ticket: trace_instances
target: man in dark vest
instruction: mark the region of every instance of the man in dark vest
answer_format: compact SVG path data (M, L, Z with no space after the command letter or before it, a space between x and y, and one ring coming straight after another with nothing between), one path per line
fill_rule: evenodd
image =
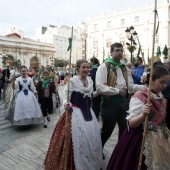
M111 54L111 58L106 59L105 63L101 64L98 68L96 75L96 89L98 93L102 95L101 110L101 114L103 125L101 131L102 146L104 147L105 144L108 139L111 135L115 127L116 123L118 124L119 128L119 139L120 137L127 126L126 115L127 117L127 111L129 107L129 94L127 93L133 93L139 89L144 87L141 85L137 85L133 84L133 79L130 72L122 62L120 62L123 56L123 47L121 43L115 43L111 45L110 54Z

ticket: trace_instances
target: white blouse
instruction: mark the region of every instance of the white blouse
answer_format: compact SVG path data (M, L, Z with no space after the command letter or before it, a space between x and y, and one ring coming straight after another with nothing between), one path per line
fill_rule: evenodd
M128 89L128 92L131 94L135 93L138 90L144 87L142 86L144 85L139 85L133 84L133 80L132 76L130 72L131 71L127 69L128 81L128 87L126 86L126 82L124 78L123 74L121 70L122 69L118 67L116 70L117 74L117 78L115 87L111 87L107 86L107 74L108 74L106 65L107 64L103 63L98 67L98 69L96 73L96 90L101 94L109 96L116 95L120 94L119 93L119 89L125 88L123 89Z
M138 99L134 97L132 97L130 101L129 108L130 109L126 112L129 113L127 117L126 118L128 121L132 118L138 115L143 113L144 111L144 107L145 103ZM154 97L154 98L159 100L163 98L163 95L160 93L157 95L153 93L150 94Z

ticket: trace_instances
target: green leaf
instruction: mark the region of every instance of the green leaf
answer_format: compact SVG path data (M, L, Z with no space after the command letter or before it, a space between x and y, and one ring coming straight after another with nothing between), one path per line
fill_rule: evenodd
M68 38L69 44L69 45L67 49L68 52L72 47L72 38Z

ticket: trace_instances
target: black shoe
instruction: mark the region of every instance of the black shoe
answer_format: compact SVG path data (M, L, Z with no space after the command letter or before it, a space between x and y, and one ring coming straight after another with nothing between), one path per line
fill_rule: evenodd
M47 120L50 121L50 117L47 117Z
M47 124L44 124L44 128L47 128Z
M103 160L105 160L105 156L103 152Z

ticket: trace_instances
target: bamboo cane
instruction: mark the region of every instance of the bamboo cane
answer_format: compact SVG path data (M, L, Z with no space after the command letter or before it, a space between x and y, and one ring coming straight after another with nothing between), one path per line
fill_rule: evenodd
M66 150L67 142L68 142L67 139L67 133L68 129L67 131L68 127L67 129L68 115L68 111L67 109L66 114L65 129L65 139L64 143L65 153L65 170L67 170L67 148ZM67 86L68 84L67 89L67 103L69 103L69 92L70 80L70 76L71 62L72 47L72 44L70 50L69 66L68 80L68 82ZM72 41L73 39L73 28L72 26L71 35Z
M154 15L154 22L153 33L152 48L151 64L150 78L149 83L148 97L147 102L148 103L150 104L150 100L151 88L152 80L153 66L154 50L155 43L155 39L156 25L156 20L157 4L157 0L155 0L155 4ZM141 147L140 156L138 168L138 170L141 170L142 162L143 158L143 154L145 141L147 131L148 119L148 114L145 118L144 130L143 135L142 143Z

